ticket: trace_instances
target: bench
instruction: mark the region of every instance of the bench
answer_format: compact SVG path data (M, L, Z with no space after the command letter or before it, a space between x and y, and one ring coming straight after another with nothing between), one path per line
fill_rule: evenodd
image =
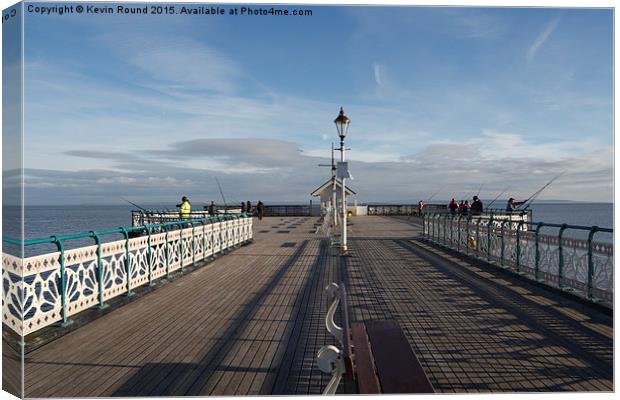
M323 394L334 394L342 377L349 383L354 383L359 394L402 393L434 393L434 390L420 363L398 323L394 320L380 320L349 323L348 307L345 286L332 283L326 289L334 300L328 311L326 318L326 328L341 342L342 350L332 346L324 346L318 353L319 368L324 372L333 374L333 378ZM343 328L338 326L332 321L339 303Z

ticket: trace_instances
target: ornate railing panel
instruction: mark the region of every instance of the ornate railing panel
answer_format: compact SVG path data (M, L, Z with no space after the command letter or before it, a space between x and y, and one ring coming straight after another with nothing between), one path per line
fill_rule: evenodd
M151 279L157 279L167 274L168 268L167 270L168 264L166 259L167 249L167 245L166 234L159 234L157 235L153 235L150 237L151 261Z
M370 204L366 206L367 208L367 215L404 215L409 216L418 214L418 208L417 204ZM480 218L492 218L496 221L509 220L513 221L517 224L521 221L531 221L533 212L529 209L523 210L517 210L510 212L499 209L485 209ZM450 214L450 210L448 209L446 204L425 204L423 210L423 215L444 214ZM453 216L458 217L462 215L459 211ZM463 214L464 217L470 214Z
M143 209L131 211L132 217L132 227L144 226L146 224L157 224L175 221L179 219L179 211L171 210L152 210ZM286 216L320 216L320 207L317 205L313 206L311 203L304 205L263 205L263 215L267 217ZM228 215L238 213L241 211L240 205L214 205L213 212L216 216ZM196 219L203 219L211 216L208 205L204 210L196 210L191 211L189 218L193 220ZM255 204L248 213L255 216L257 212Z
M131 211L132 217L132 226L137 227L152 224L160 224L179 220L179 212L172 210L135 210ZM196 210L191 212L190 217L197 220L207 218L211 216L208 210ZM217 210L216 215L220 214L225 215L225 210Z
M264 205L264 216L316 216L320 215L320 208L318 205L314 207L311 203L307 205Z
M39 243L57 243L61 250L54 252L21 259L3 252L3 322L20 335L26 335L57 322L68 323L68 317L94 306L104 307L107 300L123 294L129 294L137 287L150 284L155 280L246 241L252 239L252 218L237 216L223 220L211 219L191 222L179 221L165 225L143 227L144 235L100 244L98 237L96 245L64 250L61 242L80 237L88 237L89 234L33 241ZM95 238L99 233L92 232L89 237Z
M25 331L38 329L58 320L62 311L62 305L59 299L60 266L59 262L60 252L22 259L3 253L3 322L9 327L18 333Z
M411 215L415 212L417 212L417 205L367 205L367 211L368 215Z
M613 233L611 229L540 223L534 223L522 220L516 222L504 219L497 220L487 217L453 217L444 213L424 215L424 235L431 241L495 264L560 289L573 292L577 295L593 301L602 301L608 304L613 303L613 244L594 242L593 237L598 232ZM589 231L589 240L563 236L567 229ZM558 228L558 235L554 236L540 233L541 227L550 228Z

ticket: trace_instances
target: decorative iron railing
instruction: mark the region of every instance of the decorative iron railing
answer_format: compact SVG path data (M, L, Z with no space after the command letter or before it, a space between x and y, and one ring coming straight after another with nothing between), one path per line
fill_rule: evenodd
M433 242L497 265L551 286L570 292L594 302L601 302L613 305L613 244L593 241L597 233L613 233L613 229L562 224L539 223L524 221L497 220L492 217L456 217L444 214L426 214L424 218L424 236ZM565 236L566 230L578 230L588 232L588 239L584 240ZM557 228L558 232L557 236L540 233L543 228Z
M368 215L417 215L418 211L417 204L374 204L372 205L367 205L367 211ZM518 221L523 220L528 221L532 221L532 211L529 209L521 210L517 210L510 212L500 209L485 209L482 215L489 216L493 215L495 219L502 218L512 219ZM451 214L451 213L446 204L427 204L424 205L422 214ZM461 215L461 212L457 211L454 215ZM471 215L470 211L465 215Z
M152 285L155 279L169 276L173 272L179 270L252 239L252 219L243 214L188 220L102 231L22 241L3 238L3 242L20 246L32 246L46 244L55 244L58 251L26 258L20 258L3 252L3 323L19 334L23 336L55 323L70 324L69 317L91 307L105 308L107 300L123 294L131 296L134 289L143 285ZM65 242L80 238L92 238L95 245L65 250ZM103 235L123 233L125 239L104 243L101 239ZM142 233L137 237L131 237L129 233Z
M148 224L157 224L179 220L179 211L171 210L150 210L144 209L142 210L132 210L132 226L136 227ZM320 206L314 206L310 203L305 205L265 205L263 209L263 216L268 217L279 216L320 216ZM239 213L241 210L241 205L214 205L213 210L214 215L227 215ZM189 219L199 219L213 216L209 210L209 206L205 206L203 210L199 210L191 211ZM257 211L254 205L247 213L251 215L256 215Z
M407 204L403 205L387 204L376 204L374 205L367 205L367 215L413 215L417 213L417 205Z
M305 205L264 205L264 216L320 216L320 206L314 206L310 203Z
M132 227L140 227L145 225L160 224L179 220L180 216L178 211L170 210L132 210L131 213ZM235 215L239 213L239 208L233 210L215 209L215 215L210 215L209 211L192 211L188 219L193 220L197 220L212 217L214 216Z

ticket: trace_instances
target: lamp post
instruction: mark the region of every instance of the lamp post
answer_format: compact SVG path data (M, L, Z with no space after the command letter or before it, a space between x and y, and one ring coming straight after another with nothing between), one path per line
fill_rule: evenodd
M346 217L347 219L346 200L346 170L343 170L341 175L342 203L342 225L341 248L341 256L344 256L348 254L347 241L347 224ZM344 113L342 106L338 116L334 121L340 138L340 145L341 163L345 163L345 151L344 140L347 134L348 128L351 121Z
M337 208L337 196L336 173L336 167L334 159L334 145L332 141L331 154L332 177L332 198L333 216L333 220L334 230L338 223L336 210Z
M319 164L319 166L326 166L331 167L332 179L331 177L332 189L332 197L330 207L333 209L332 214L333 214L330 218L333 220L332 223L335 229L338 223L336 209L337 188L336 181L336 165L334 159L334 145L332 141L331 148L331 164Z

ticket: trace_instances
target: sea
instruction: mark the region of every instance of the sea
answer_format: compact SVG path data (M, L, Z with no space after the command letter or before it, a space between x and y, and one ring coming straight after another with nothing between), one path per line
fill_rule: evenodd
M131 226L131 211L137 208L129 205L103 205L99 206L89 205L55 206L26 206L25 211L25 217L24 226L26 239L31 239L47 237L54 235L64 235L88 232L92 230L104 230ZM533 214L533 222L539 222L585 226L597 226L607 228L613 228L613 203L591 203L563 202L561 203L536 203L531 206ZM74 248L94 244L94 240L90 238L69 240L65 244L67 248ZM18 238L18 228L3 220L3 237ZM36 248L27 249L26 255L39 254L56 250L54 245L37 245ZM586 239L589 231L572 229L567 229L564 236ZM613 234L598 233L594 236L596 241L613 243ZM105 242L121 239L121 234L111 234L101 238ZM149 205L149 209L175 209L169 205ZM543 233L557 235L559 228L544 228ZM3 243L4 250L13 253L10 245Z
M533 222L542 222L556 224L565 224L588 227L597 226L600 228L606 228L613 229L614 223L614 210L613 203L535 203L531 205ZM565 231L564 235L568 237L573 237L581 239L587 239L589 232L585 230L569 229ZM609 233L597 232L593 238L596 241L600 241L608 243L613 243L613 233ZM560 230L557 227L553 228L544 228L540 231L545 234L557 234Z

